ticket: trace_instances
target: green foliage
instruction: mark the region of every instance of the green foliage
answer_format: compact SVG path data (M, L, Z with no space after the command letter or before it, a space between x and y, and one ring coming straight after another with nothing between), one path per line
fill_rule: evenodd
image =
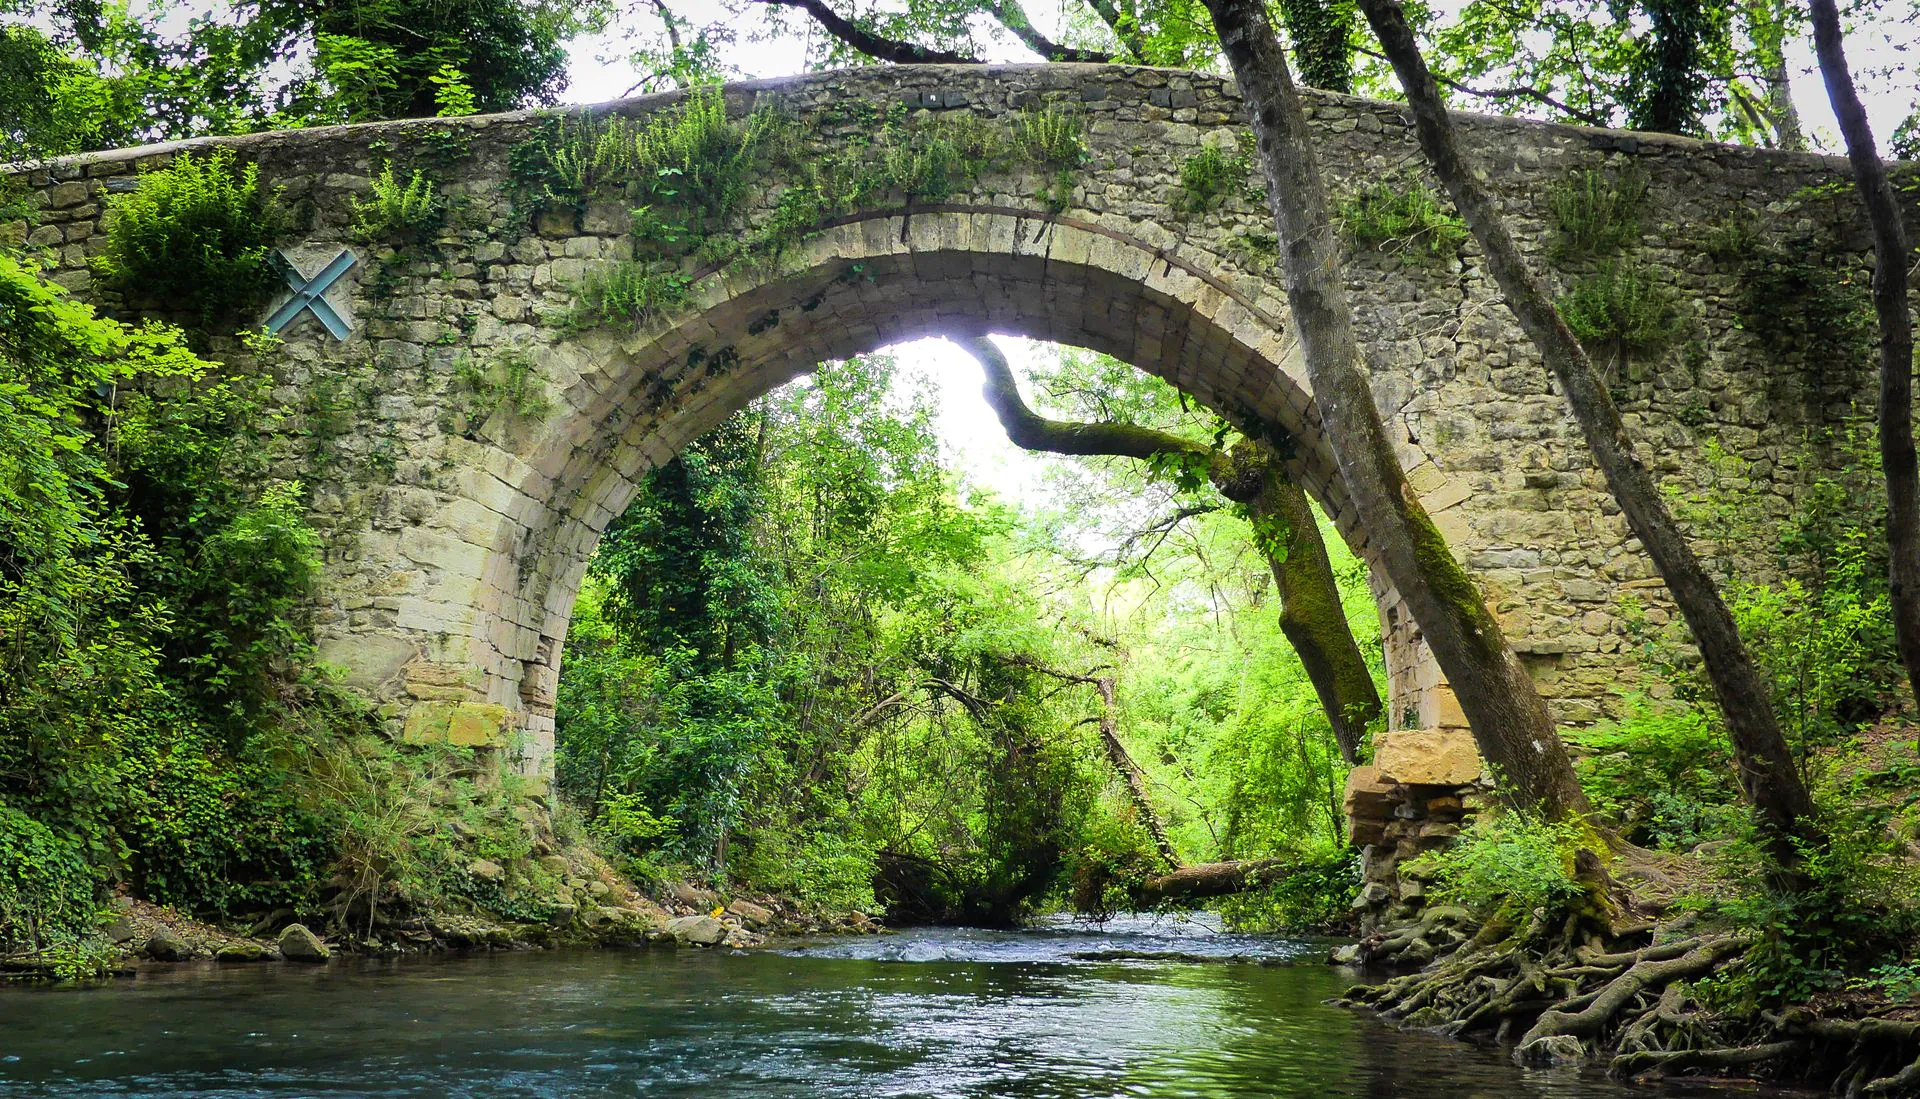
M1523 923L1536 911L1543 912L1549 925L1582 895L1584 889L1574 875L1574 854L1585 838L1580 826L1569 822L1549 823L1531 819L1515 811L1478 814L1450 848L1424 857L1418 862L1433 879L1429 893L1432 903L1460 904L1485 917Z
M1085 120L1081 115L1055 107L1022 110L1011 122L1011 139L1014 149L1026 160L1046 166L1070 169L1089 164L1093 158L1085 139Z
M105 224L107 246L95 262L97 274L108 284L140 299L150 296L156 287L169 287L169 297L208 326L240 317L263 304L275 287L278 274L273 246L291 224L276 194L262 191L257 165L238 165L231 151L222 149L202 158L181 152L166 167L144 171L137 190L109 198Z
M509 348L494 354L483 363L465 352L455 360L450 387L451 400L444 410L442 424L473 439L487 422L498 413L538 420L552 410L551 399L537 365L530 354L517 348Z
M436 195L433 180L418 168L403 182L397 177L392 163L388 163L370 182L368 200L350 199L356 236L365 241L392 239L406 241L425 239L437 231L445 218L445 202Z
M435 115L441 117L458 117L479 113L479 101L473 87L459 67L451 63L445 63L428 78L434 89Z
M329 853L329 829L307 807L288 765L307 729L337 719L303 671L312 651L305 616L318 559L295 486L272 481L254 431L267 421L263 383L224 379L185 350L176 331L101 321L9 258L0 255L0 454L0 553L11 565L0 581L0 728L0 798L9 814L27 816L85 860L91 876L124 880L147 897L210 913L311 904ZM15 879L15 891L52 889L54 893L14 898L15 909L38 911L37 939L79 941L92 927L73 924L76 877L66 873ZM36 842L44 868L52 847Z
M670 208L677 217L716 220L730 213L744 193L746 169L771 123L771 115L759 111L740 124L728 120L724 95L717 87L690 91L681 103L641 123L621 116L596 117L584 112L546 117L534 135L510 151L509 166L518 201L530 210L582 208L591 197L605 190L648 205ZM698 223L688 226L686 231L700 231Z
M1356 243L1384 251L1417 250L1430 258L1454 255L1470 235L1463 221L1449 210L1433 190L1419 182L1379 180L1340 203L1336 215L1348 237Z
M383 919L405 912L437 912L465 908L524 922L544 922L552 913L551 898L559 884L533 860L533 838L522 818L529 789L526 779L496 774L470 750L441 746L402 746L364 728L340 728L299 762L298 773L304 792L325 814L336 845L329 867L334 891L327 908L342 924L369 932ZM510 870L506 882L477 879L469 869L475 859L486 859Z
M1575 765L1597 812L1631 842L1670 850L1689 850L1699 842L1727 835L1740 821L1739 792L1734 783L1730 746L1721 727L1701 711L1682 708L1657 708L1644 699L1636 699L1626 720L1566 734L1582 751Z
M1875 966L1866 977L1848 982L1850 988L1876 991L1892 1002L1898 1004L1910 1004L1920 997L1920 967L1911 962Z
M1742 325L1777 355L1802 357L1816 379L1854 376L1872 359L1875 327L1866 272L1849 268L1806 244L1775 244L1757 237L1723 261L1737 264L1742 283L1735 303Z
M1719 262L1742 261L1753 255L1762 244L1761 227L1759 217L1748 208L1743 207L1730 212L1712 225L1702 237L1702 246L1707 255Z
M0 803L0 943L37 950L72 944L93 930L100 906L96 896L96 871L72 837L58 834L36 819Z
M673 313L688 299L692 279L677 268L663 268L654 262L622 261L589 273L576 289L575 301L565 319L570 326L583 328L619 322L638 326L651 319Z
M1278 9L1284 21L1301 81L1310 87L1341 93L1353 93L1354 32L1359 21L1357 10L1351 0L1282 0Z
M1578 280L1555 302L1567 325L1592 353L1610 349L1622 356L1654 354L1670 345L1684 327L1684 319L1673 291L1660 281L1650 267L1626 261L1609 261L1594 274Z
M1694 897L1689 903L1713 919L1756 935L1734 966L1701 985L1706 1002L1747 1012L1805 1000L1817 993L1843 986L1846 973L1863 972L1876 961L1897 953L1920 927L1920 907L1914 903L1920 883L1910 860L1894 850L1895 839L1886 826L1889 808L1882 797L1861 798L1872 776L1857 772L1835 784L1831 772L1816 794L1829 842L1801 850L1797 870L1805 883L1798 889L1780 888L1780 869L1766 853L1753 826L1742 831L1719 855L1721 872L1738 887L1732 898Z
M620 197L631 209L636 256L596 271L583 280L567 320L580 327L611 323L640 324L680 307L694 286L689 259L706 270L776 262L832 218L900 194L918 202L939 202L969 188L986 172L1028 163L1053 173L1037 195L1051 210L1063 209L1073 189L1073 173L1090 159L1082 116L1056 107L1023 111L1004 126L967 111L912 118L902 105L884 110L848 107L869 130L849 135L828 151L803 148L804 123L764 109L731 121L720 90L691 91L681 103L645 121L572 115L546 119L536 134L512 149L509 160L517 206L526 216L569 210L581 215L589 202ZM732 226L751 183L760 178L784 178L773 213L748 227Z
M884 360L832 365L703 438L643 480L637 499L604 538L575 613L557 711L557 786L586 813L590 828L626 868L656 878L678 867L835 906L890 903L898 914L992 922L1015 920L1053 890L1105 811L1097 794L1109 774L1080 721L1093 693L1036 669L1074 661L1046 644L1038 607L1016 584L982 578L978 562L1007 552L997 542L1004 520L994 508L963 506L941 468L925 404L894 405Z
M1843 426L1811 440L1806 465L1839 471L1813 477L1783 520L1768 514L1748 488L1754 478L1747 464L1710 441L1705 455L1712 488L1681 503L1679 513L1722 550L1720 581L1736 621L1772 691L1776 712L1798 755L1836 741L1886 712L1902 678L1888 612L1884 488L1877 475L1876 447L1870 424ZM1680 639L1649 636L1647 651L1685 702L1705 709L1710 696L1691 661L1676 650ZM1734 550L1771 549L1771 575L1737 564Z
M566 8L523 0L356 0L318 5L268 0L245 30L249 50L271 42L273 53L300 54L303 39L312 43L311 73L303 73L284 91L278 113L283 119L309 124L496 112L537 103L552 103L565 84L566 53L562 42L582 24Z
M1241 930L1285 934L1332 934L1346 932L1353 922L1352 900L1360 885L1359 859L1348 849L1325 848L1300 858L1289 874L1264 889L1226 898L1220 908L1229 925Z
M1635 247L1641 238L1640 211L1646 200L1649 180L1637 167L1611 171L1592 169L1576 171L1549 192L1549 208L1557 226L1556 254L1570 258L1610 255Z
M1248 188L1252 170L1252 160L1245 148L1230 153L1216 144L1206 143L1196 152L1184 158L1179 167L1179 193L1171 204L1177 212L1191 215L1211 210L1230 197L1244 194Z

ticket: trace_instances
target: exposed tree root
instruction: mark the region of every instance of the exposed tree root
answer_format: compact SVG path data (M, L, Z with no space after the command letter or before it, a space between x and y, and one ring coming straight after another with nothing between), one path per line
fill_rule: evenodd
M1589 882L1588 902L1561 919L1536 913L1521 926L1491 921L1468 937L1464 910L1443 907L1427 910L1417 921L1383 931L1361 943L1362 959L1373 963L1416 961L1424 968L1350 990L1343 1002L1404 1023L1456 1036L1513 1041L1516 1061L1538 1064L1601 1060L1615 1077L1636 1078L1712 1073L1831 1087L1838 1097L1920 1096L1920 1022L1875 1018L1832 1018L1804 1009L1740 1020L1717 1014L1695 1001L1691 985L1735 960L1749 940L1736 932L1684 933L1678 928L1614 919L1624 907L1610 902L1608 884L1601 874Z

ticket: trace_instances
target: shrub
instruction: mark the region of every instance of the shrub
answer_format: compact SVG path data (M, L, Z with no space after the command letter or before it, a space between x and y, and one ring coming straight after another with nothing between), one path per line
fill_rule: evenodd
M415 240L431 235L444 220L445 204L436 194L433 181L417 168L404 183L396 175L393 165L389 163L370 183L370 198L364 202L357 199L349 200L354 216L354 233L364 241L387 239Z
M1797 1002L1844 983L1845 976L1896 954L1920 926L1920 908L1914 901L1920 884L1907 852L1893 848L1895 841L1886 826L1888 807L1875 799L1859 799L1859 789L1850 783L1815 789L1828 841L1824 846L1802 848L1797 870L1804 883L1797 889L1780 888L1781 871L1751 825L1720 852L1718 869L1736 888L1730 899L1690 896L1683 901L1719 922L1751 932L1756 938L1735 966L1702 985L1707 1002L1745 1010Z
M104 283L143 298L160 286L208 326L240 317L263 304L275 288L278 262L272 248L291 223L276 194L262 191L256 164L238 165L232 151L221 149L202 159L183 152L165 167L143 172L137 190L110 198L105 223L107 243L95 266Z
M1536 910L1543 910L1549 919L1563 911L1584 890L1574 876L1574 854L1583 839L1578 826L1570 823L1548 824L1512 811L1478 814L1452 847L1419 860L1432 872L1434 902L1463 905L1486 917L1521 921Z
M1554 251L1564 257L1594 256L1618 252L1637 244L1641 234L1639 212L1648 192L1647 176L1631 168L1617 172L1586 170L1576 172L1549 193L1550 209L1559 229Z
M1435 191L1415 181L1381 181L1371 184L1340 205L1337 216L1352 241L1383 251L1417 249L1433 258L1455 252L1470 236L1463 221L1445 208Z
M1585 751L1576 766L1595 809L1630 841L1673 849L1687 849L1702 840L1730 834L1740 821L1739 794L1732 781L1730 748L1723 729L1702 711L1681 708L1657 709L1642 698L1632 702L1628 718L1616 724L1569 732L1567 737Z
M1672 291L1657 281L1650 269L1634 263L1610 262L1595 275L1579 280L1556 303L1570 329L1592 353L1611 346L1623 354L1652 353L1663 349L1679 334L1683 321Z
M100 907L96 900L97 880L82 848L70 836L63 836L16 809L0 803L0 950L24 948L34 950L73 944L81 934L92 927Z

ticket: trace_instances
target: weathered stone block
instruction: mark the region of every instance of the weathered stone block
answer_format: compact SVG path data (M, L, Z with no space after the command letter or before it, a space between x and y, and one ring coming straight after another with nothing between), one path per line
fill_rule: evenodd
M503 747L507 742L507 733L511 725L512 717L508 710L500 704L467 702L459 705L451 716L446 735L446 743L461 747Z
M1409 785L1457 786L1476 782L1482 774L1483 765L1471 733L1467 729L1406 730L1386 733L1377 738L1374 764L1382 779Z
M418 745L446 744L448 728L458 704L450 701L425 700L416 703L407 710L401 738L404 743Z

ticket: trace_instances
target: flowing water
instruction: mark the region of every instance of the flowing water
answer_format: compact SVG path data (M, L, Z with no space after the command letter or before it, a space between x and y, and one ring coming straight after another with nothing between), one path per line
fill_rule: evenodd
M1655 1094L1568 1070L1520 1071L1498 1052L1409 1032L1322 1003L1353 978L1323 964L1325 944L1225 934L1203 921L1119 919L1100 928L1057 921L1021 933L928 929L881 937L822 940L775 952L621 951L530 953L303 968L281 965L184 967L88 990L0 989L0 1096L479 1096L950 1097L1340 1097L1597 1099Z

